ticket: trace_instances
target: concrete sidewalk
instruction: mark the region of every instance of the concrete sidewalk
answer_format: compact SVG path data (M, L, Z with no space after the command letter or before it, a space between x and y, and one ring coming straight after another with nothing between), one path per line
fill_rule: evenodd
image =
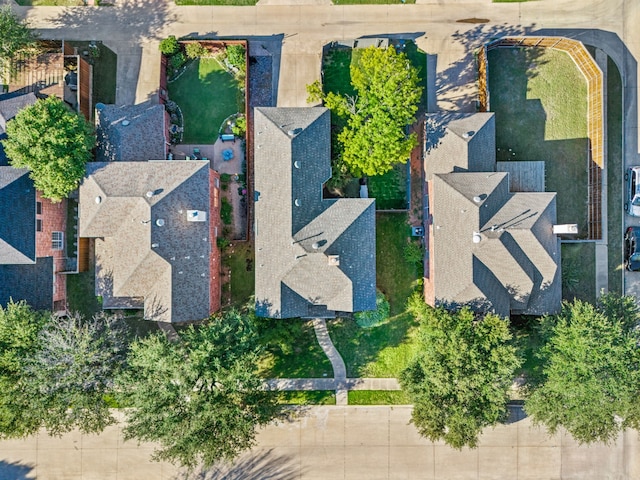
M0 479L75 480L163 480L189 478L203 480L290 480L335 479L376 480L423 479L427 480L454 479L544 480L551 479L600 480L606 479L633 480L640 478L640 445L637 432L627 431L612 445L580 446L563 432L550 436L543 430L536 428L516 410L512 414L513 423L484 431L477 449L454 450L440 442L430 442L419 436L414 426L410 424L411 406L380 407L304 407L292 410L292 420L267 426L259 432L256 446L231 465L221 465L186 477L185 471L163 462L157 463L150 460L154 445L123 442L120 425L108 427L102 435L82 435L75 431L58 439L43 434L21 441L0 441Z

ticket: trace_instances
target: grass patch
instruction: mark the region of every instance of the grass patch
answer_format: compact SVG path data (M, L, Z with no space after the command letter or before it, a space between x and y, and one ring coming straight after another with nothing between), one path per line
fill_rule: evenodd
M591 303L595 303L596 299L595 292L595 245L592 241L582 243L563 243L561 248L562 266L562 290L563 300L572 301L574 298Z
M622 250L622 227L621 223L622 213L621 198L623 194L623 178L622 167L623 163L622 140L622 87L620 74L615 63L609 57L608 61L607 90L607 148L607 180L608 196L607 200L608 210L608 266L609 270L608 285L609 291L618 294L622 294L624 269Z
M81 0L16 0L16 3L21 6L84 6L84 2Z
M357 390L348 392L348 401L349 405L408 405L412 403L408 394L403 391L378 391Z
M230 284L231 294L231 305L237 307L245 305L254 293L255 280L253 268L254 262L254 256L253 245L248 242L232 242L232 246L228 246L222 253L223 260L223 264L230 268L231 274Z
M492 0L493 3L521 3L529 1L530 0Z
M94 59L93 74L93 105L100 102L106 104L116 104L117 60L117 55L109 48L100 41L96 42L100 53L99 57ZM70 45L78 48L78 52L82 57L82 52L89 49L90 42L86 41L68 41Z
M288 405L336 405L335 391L316 390L314 391L282 391L272 392L279 404Z
M347 377L397 378L402 370L406 367L416 352L418 347L416 338L417 322L409 314L405 313L392 318L387 323L371 328L360 328L353 319L336 319L328 322L328 329L335 346L342 356L347 368Z
M377 288L383 293L390 303L390 314L394 316L405 311L407 300L416 287L415 282L422 274L417 266L408 262L404 258L404 248L407 244L411 231L407 223L408 217L406 213L377 213L376 218L376 272Z
M67 299L70 311L81 313L85 318L89 318L102 310L101 306L95 294L95 271L93 267L89 271L76 274L67 275Z
M323 57L322 63L323 81L323 89L325 93L333 92L337 94L342 94L354 96L355 92L351 84L350 67L352 60L353 50L349 48L342 48L338 49L330 49L327 54Z
M175 0L176 5L207 5L230 6L252 6L256 4L258 0Z
M195 59L189 64L185 72L175 81L168 85L170 99L180 105L184 118L184 124L183 143L206 144L213 144L218 136L219 129L223 121L229 116L239 112L238 97L239 87L236 81L215 59L207 58Z
M296 319L283 320L267 319L258 319L261 339L266 351L264 357L260 363L259 368L260 375L265 378L314 378L333 377L333 372L331 364L316 340L315 333L311 321Z
M587 83L567 53L557 51L533 48L506 48L489 51L491 107L495 114L497 156L498 160L545 160L546 191L557 192L557 207L558 223L578 223L581 238L587 235L587 147Z
M513 343L516 347L522 356L523 363L516 375L523 374L528 377L532 376L534 371L540 366L541 362L535 355L544 344L536 328L537 323L537 319L530 317L512 317L511 332L513 336Z
M406 209L407 205L407 198L406 200L407 191L406 187L407 183L407 164L396 164L391 170L382 175L368 177L368 182L369 196L376 199L376 209L382 210L393 209Z

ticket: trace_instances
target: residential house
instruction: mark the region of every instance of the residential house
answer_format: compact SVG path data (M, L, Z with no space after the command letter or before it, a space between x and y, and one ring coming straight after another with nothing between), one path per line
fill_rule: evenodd
M36 309L62 311L66 310L66 278L63 273L66 269L66 241L65 237L67 209L66 201L55 203L41 197L40 192L36 190L27 169L20 169L9 166L8 160L0 143L0 305L5 306L11 299L15 301L24 300ZM6 138L5 126L21 109L36 102L38 98L32 93L16 92L0 96L0 140Z
M275 318L310 317L333 317L339 312L355 312L375 309L376 285L375 256L375 199L323 199L323 185L331 176L330 151L330 112L325 108L262 108L255 108L254 123L255 235L255 277L256 311L259 316Z
M219 176L210 166L208 161L161 161L126 162L122 161L88 163L86 176L79 189L79 237L92 239L95 254L96 294L101 297L104 309L143 309L145 318L156 321L179 323L204 319L220 307L220 253L216 245L219 223Z
M470 305L478 310L492 311L502 316L513 314L538 315L557 312L561 306L560 240L553 230L556 219L556 193L544 192L544 162L535 162L536 175L517 175L520 170L531 167L527 162L511 162L502 166L496 163L494 117L492 113L458 114L447 112L427 115L425 156L426 200L429 214L425 220L427 251L425 263L424 295L428 304L453 306ZM514 176L518 178L517 189L515 183L509 180Z

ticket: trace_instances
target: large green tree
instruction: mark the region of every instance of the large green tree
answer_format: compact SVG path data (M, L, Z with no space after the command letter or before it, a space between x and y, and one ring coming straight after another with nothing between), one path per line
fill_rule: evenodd
M8 84L15 71L15 63L18 58L31 56L37 52L36 42L37 36L32 30L30 30L27 23L19 18L13 11L9 5L0 7L0 83Z
M640 333L637 326L638 309L634 299L608 295L601 298L599 305L595 306L578 300L564 304L560 313L555 316L543 317L541 326L546 340L538 355L542 363L541 373L531 387L531 392L525 403L525 409L536 424L543 424L552 432L563 426L579 443L612 442L625 427L639 428L640 424L640 409L638 399L640 394Z
M112 395L116 376L120 373L126 360L127 342L126 326L120 316L99 314L87 320L77 313L64 318L52 318L40 332L38 349L25 361L23 369L28 380L24 390L29 399L28 406L31 418L37 419L40 427L45 427L50 434L57 435L78 428L85 433L99 433L107 426L115 422L109 411L108 395Z
M396 51L394 47L384 48L369 47L362 50L361 57L350 66L352 86L357 94L353 97L330 92L324 95L318 83L310 85L308 89L311 100L323 98L325 104L332 112L345 120L346 124L337 137L342 146L342 159L353 175L380 175L390 170L395 164L406 162L417 143L416 134L406 135L407 127L414 122L423 88L419 83L418 72L404 53Z
M260 350L252 316L231 311L200 327L191 327L182 333L179 342L170 342L163 334L152 335L133 344L129 357L129 369L121 380L121 389L135 408L127 412L127 423L124 429L125 438L157 442L161 445L154 455L156 459L176 462L189 467L202 463L209 465L223 459L232 459L253 445L257 426L264 425L275 417L279 410L274 397L262 389L262 380L255 374Z
M37 417L33 416L30 407L30 399L26 388L30 381L24 369L25 363L34 356L38 348L38 334L49 319L49 315L45 312L35 312L26 302L22 301L18 303L11 302L4 308L0 305L0 438L26 436L39 428L39 423Z
M466 307L457 312L449 312L442 308L435 309L427 306L419 295L415 294L409 301L409 310L419 321L419 352L402 374L400 380L402 387L409 393L414 405L412 420L420 434L433 441L443 440L451 446L457 448L477 446L478 438L483 428L494 425L506 419L510 388L520 361L513 346L509 344L511 337L508 320L489 313L480 317Z
M55 202L62 200L78 186L85 173L86 162L90 160L95 142L92 126L80 115L72 111L60 100L55 97L49 97L21 110L12 121L7 124L6 130L8 138L2 141L11 165L17 168L28 168L36 188L41 191L43 196Z

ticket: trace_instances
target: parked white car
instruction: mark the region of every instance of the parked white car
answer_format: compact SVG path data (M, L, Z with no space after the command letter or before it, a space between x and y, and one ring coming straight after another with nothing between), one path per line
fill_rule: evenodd
M628 169L625 174L625 181L627 188L627 198L625 204L625 210L629 215L640 217L640 166L635 166Z

